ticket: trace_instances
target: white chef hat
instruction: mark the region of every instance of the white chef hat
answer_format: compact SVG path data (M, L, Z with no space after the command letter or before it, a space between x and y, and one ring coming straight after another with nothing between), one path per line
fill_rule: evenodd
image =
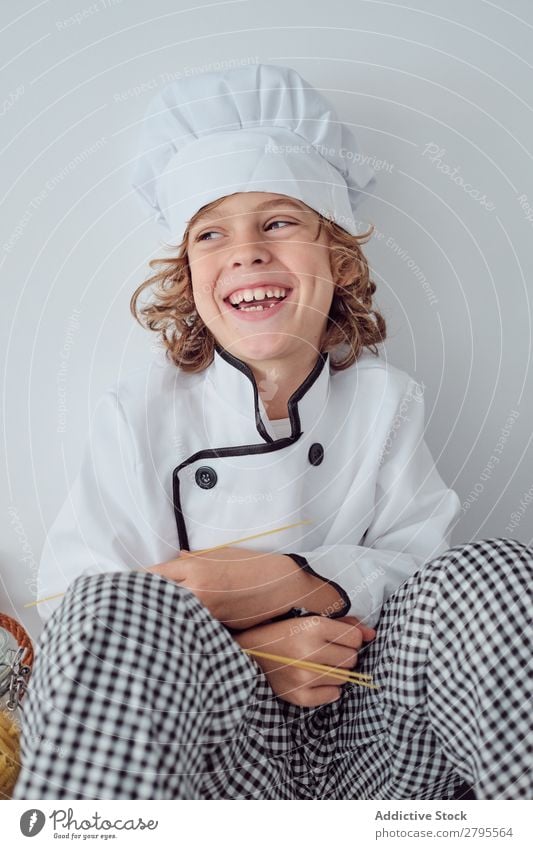
M352 215L359 202L375 183L374 171L363 161L351 128L339 121L333 106L291 67L257 64L219 72L206 73L177 80L168 85L151 101L145 116L132 184L156 214L156 220L175 243L180 243L191 217L205 204L236 192L261 191L291 196L303 202L352 234L359 233L358 222Z

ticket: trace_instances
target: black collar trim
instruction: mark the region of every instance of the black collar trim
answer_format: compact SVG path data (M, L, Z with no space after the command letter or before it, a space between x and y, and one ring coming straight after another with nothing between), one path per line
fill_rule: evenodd
M318 378L326 364L328 360L328 353L320 353L313 369L297 390L290 397L288 401L288 410L291 426L291 436L273 440L266 430L260 415L258 399L258 391L253 372L247 364L216 344L216 349L221 357L248 377L253 386L254 396L256 427L265 442L258 444L253 444L206 449L196 452L176 467L172 473L174 510L180 549L190 550L187 531L181 505L179 473L190 464L202 459L249 455L267 453L284 449L299 440L303 434L301 430L301 422L298 409L298 403Z
M301 437L301 425L298 407L298 403L318 378L327 362L329 353L320 353L312 370L303 382L288 399L288 413L291 426L291 440ZM215 348L217 352L224 360L244 374L252 384L254 396L255 421L257 429L261 437L267 442L277 442L280 440L274 440L267 431L262 420L259 408L259 393L253 372L248 364L231 354L215 342Z

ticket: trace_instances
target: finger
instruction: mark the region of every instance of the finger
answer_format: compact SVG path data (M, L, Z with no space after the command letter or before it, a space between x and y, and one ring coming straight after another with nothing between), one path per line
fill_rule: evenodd
M359 628L361 632L363 637L363 641L367 642L372 640L376 638L377 633L375 629L373 629L368 626L359 623Z
M327 646L304 659L312 662L324 664L330 666L348 669L354 668L358 661L358 652L353 649L341 646L335 643L328 643Z
M310 689L310 690L305 696L305 705L311 707L319 706L325 704L331 703L338 700L341 695L341 688L338 686L318 686Z
M150 567L145 568L141 567L138 571L145 571L156 574L160 574L159 570L161 569L162 564L158 564Z
M177 568L175 562L171 562L169 563L164 563L149 567L148 571L174 581L178 583L184 580L184 579L181 573Z
M335 621L344 621L356 626L360 629L363 636L363 640L367 641L371 640L375 638L377 634L376 630L360 622L357 618L349 616L341 617Z
M339 669L339 674L334 674L324 671L309 669L299 669L298 681L301 681L300 687L310 687L333 686L340 687L344 683L338 676L343 674L341 669Z
M345 646L349 648L357 649L361 647L363 640L363 636L361 630L357 626L347 623L343 623L338 620L328 620L328 625L326 625L324 635L327 642Z

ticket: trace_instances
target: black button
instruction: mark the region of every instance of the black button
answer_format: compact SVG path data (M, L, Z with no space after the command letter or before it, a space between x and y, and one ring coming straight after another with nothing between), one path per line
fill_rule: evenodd
M217 484L217 475L214 469L210 467L205 466L198 468L195 474L195 479L198 486L204 489L211 489Z
M317 466L321 464L324 458L324 451L323 446L319 443L315 443L310 446L308 457L309 461L312 465Z

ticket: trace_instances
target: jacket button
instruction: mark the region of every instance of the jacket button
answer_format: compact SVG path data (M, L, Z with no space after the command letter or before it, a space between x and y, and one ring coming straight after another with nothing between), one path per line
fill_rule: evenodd
M195 474L195 479L198 486L204 489L211 489L217 484L217 475L215 471L212 467L205 466L198 468Z
M323 446L319 443L315 443L310 446L308 457L309 461L312 465L317 466L321 464L324 458L324 451Z

